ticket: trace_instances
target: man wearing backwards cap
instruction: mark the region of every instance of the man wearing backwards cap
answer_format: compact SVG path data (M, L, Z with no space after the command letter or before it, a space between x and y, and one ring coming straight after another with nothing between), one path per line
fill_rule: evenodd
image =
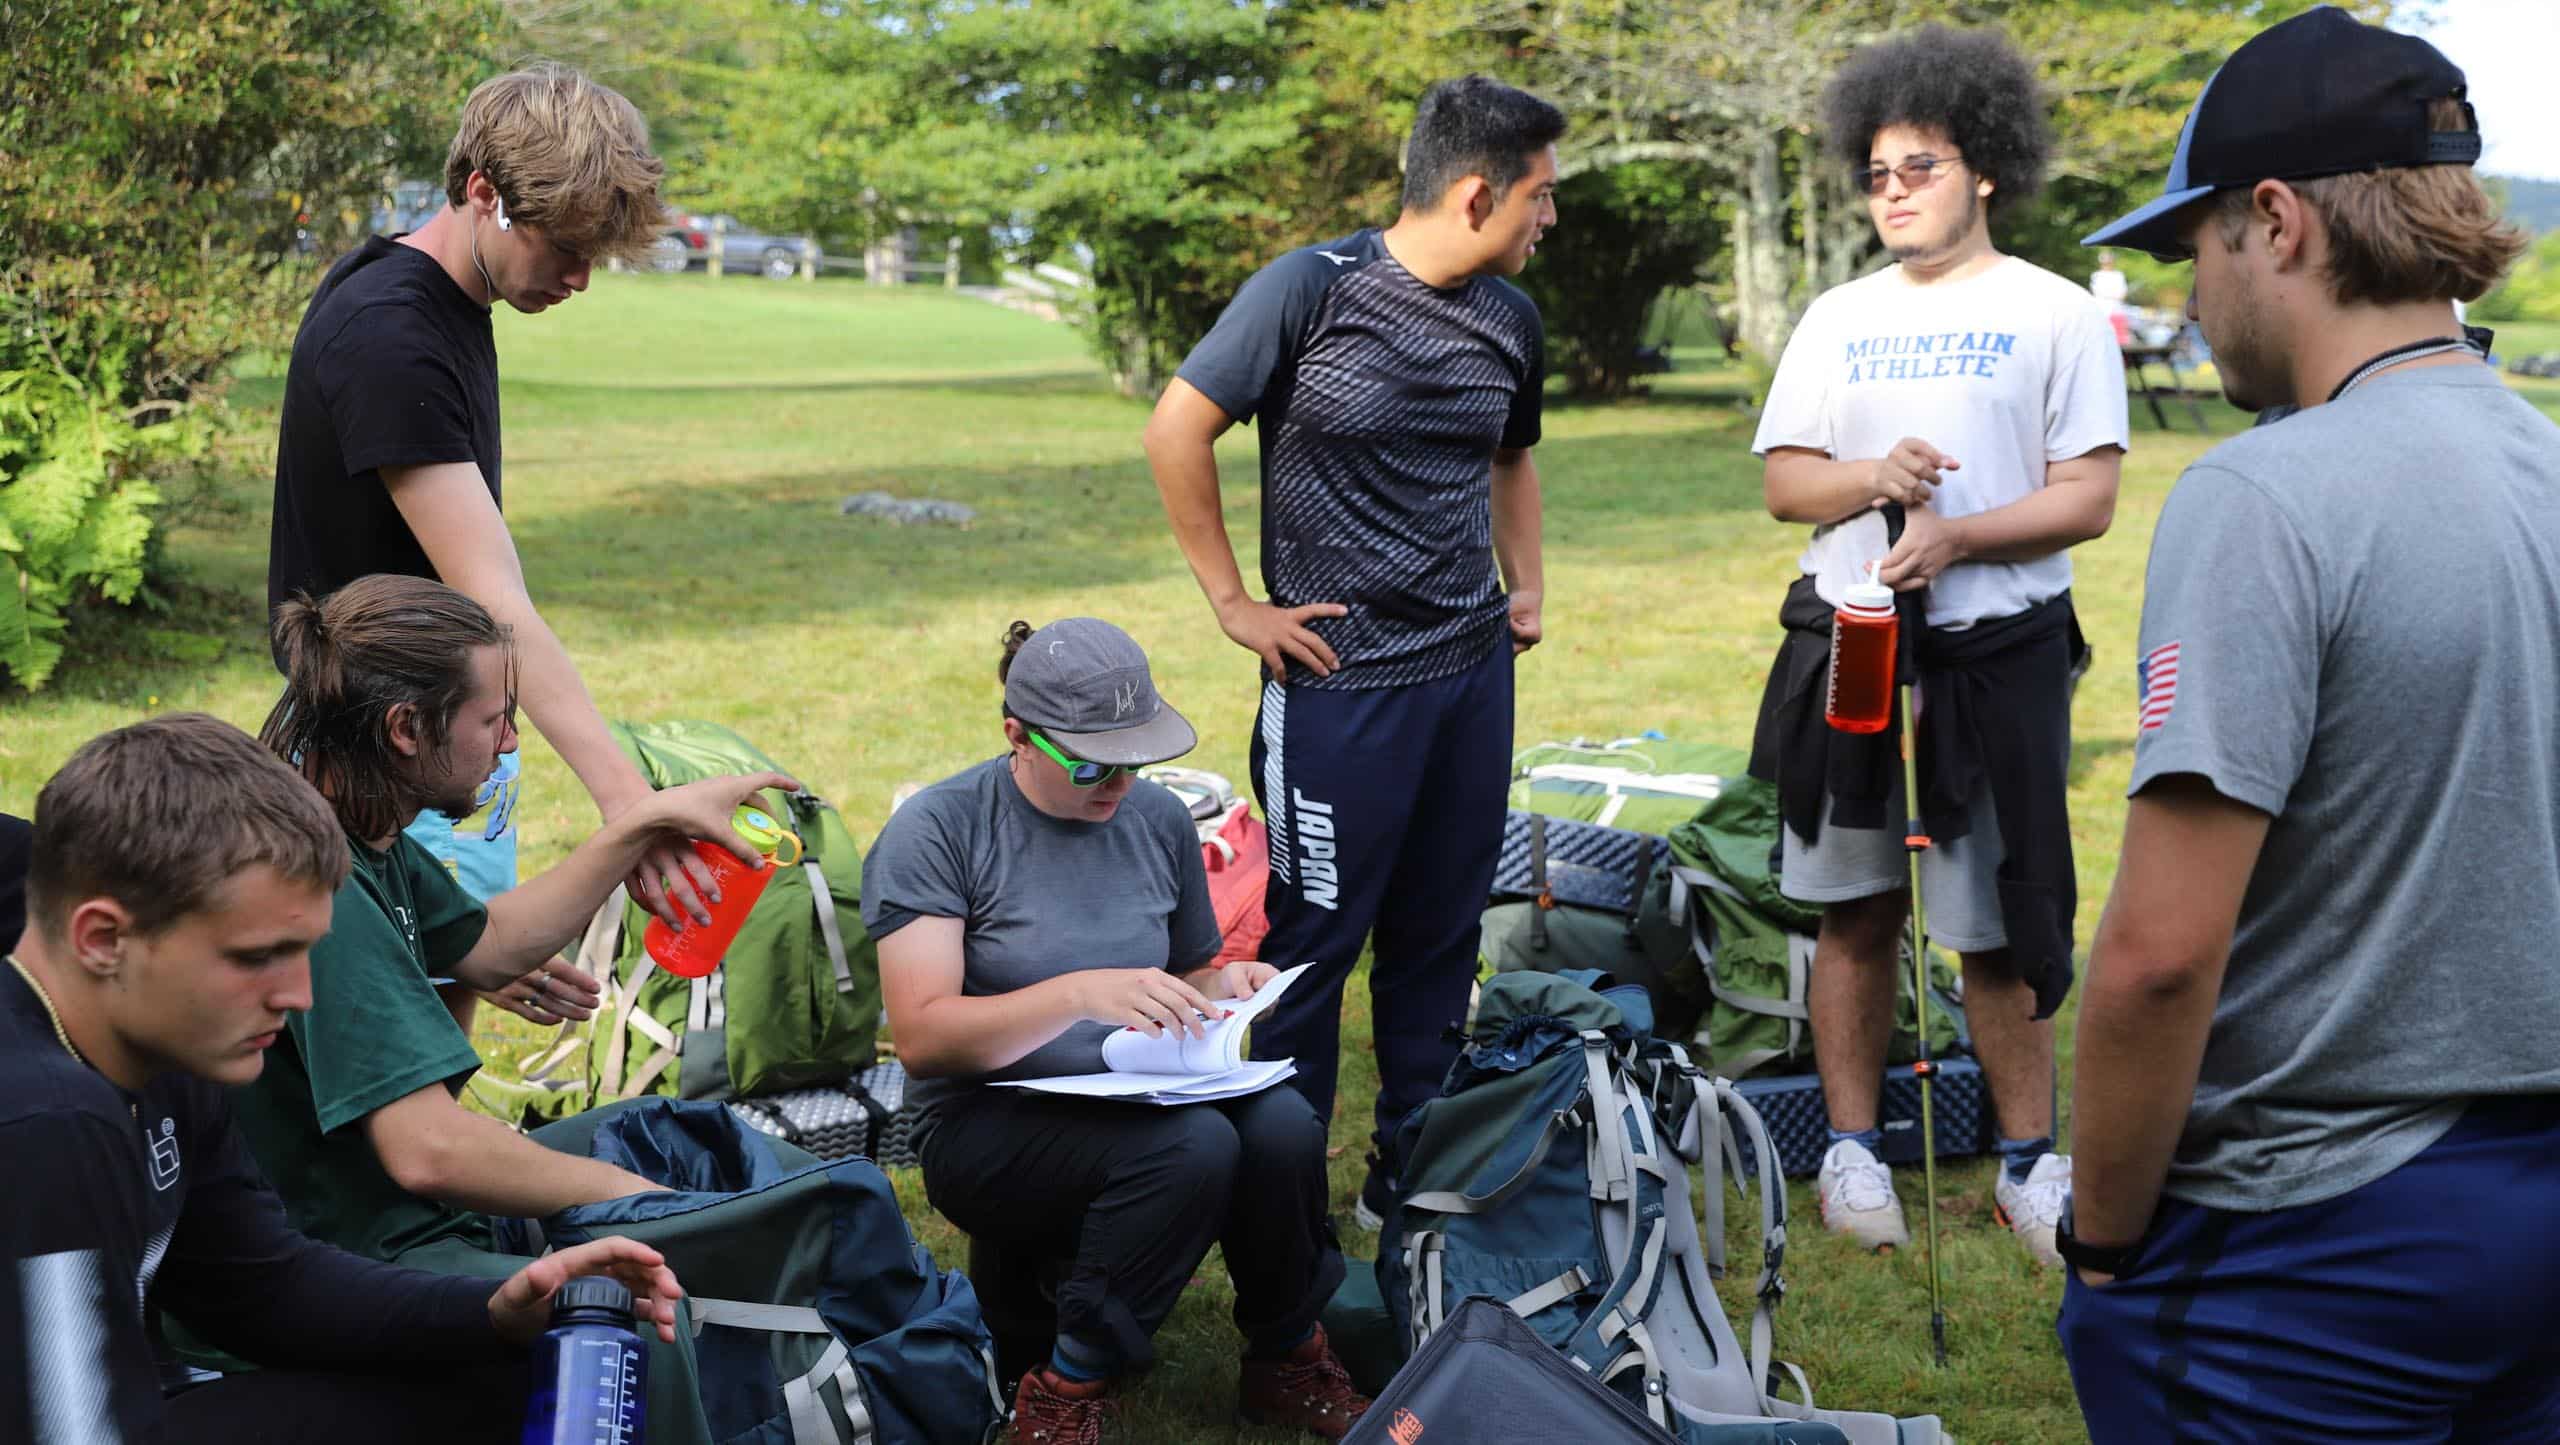
M2077 1051L2075 1188L2057 1244L2073 1267L2058 1325L2085 1418L2097 1440L2560 1440L2560 1185L2560 1004L2560 606L2560 430L2500 384L2452 308L2487 291L2522 247L2469 174L2480 147L2461 72L2429 45L2321 8L2254 37L2208 83L2185 124L2164 197L2088 238L2194 260L2192 301L2232 401L2249 410L2297 409L2207 452L2169 496L2153 540L2142 623L2132 794L2115 889L2091 952Z
M987 1086L990 1082L1103 1071L1102 1041L1118 1028L1195 1033L1275 976L1263 961L1216 962L1222 943L1187 805L1131 769L1186 754L1197 742L1192 726L1157 694L1144 654L1126 632L1095 618L1068 618L1036 631L1015 622L998 665L1007 751L918 793L884 825L864 868L864 921L879 945L885 1007L921 1113L913 1133L931 1203L972 1237L1029 1257L1072 1261L1056 1292L1057 1330L1050 1360L1024 1372L1016 1397L1015 1440L1094 1439L1118 1378L1152 1358L1151 1340L1213 1244L1223 1243L1244 1345L1238 1405L1250 1418L1340 1439L1364 1408L1316 1321L1345 1272L1327 1220L1326 1125L1292 1088L1166 1109Z

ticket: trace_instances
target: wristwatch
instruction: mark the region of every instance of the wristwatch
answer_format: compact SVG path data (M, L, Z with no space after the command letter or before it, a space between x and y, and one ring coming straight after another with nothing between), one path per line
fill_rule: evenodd
M2140 1241L2114 1246L2088 1244L2074 1237L2074 1204L2072 1196L2066 1195L2055 1236L2056 1251L2067 1264L2077 1269L2114 1276L2125 1274L2140 1251Z

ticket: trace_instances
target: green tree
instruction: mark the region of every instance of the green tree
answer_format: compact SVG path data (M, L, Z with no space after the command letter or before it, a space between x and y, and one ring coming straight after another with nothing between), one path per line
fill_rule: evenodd
M2470 311L2471 318L2485 323L2516 321L2560 322L2560 230L2542 236L2530 251L2520 258L2501 285L2482 298Z
M491 0L307 0L281 7L255 0L0 0L0 32L12 40L0 77L0 555L0 665L24 687L40 687L60 656L66 609L91 596L124 603L146 594L153 512L202 460L219 421L217 382L224 364L245 348L281 346L312 281L306 234L324 255L344 244L392 177L434 163L468 82L485 69L503 20Z
M733 128L744 148L729 153L734 177L762 177L780 212L822 234L865 234L892 225L935 222L994 227L1023 260L1064 259L1093 277L1081 317L1099 355L1131 394L1152 394L1247 276L1282 250L1393 216L1400 139L1422 86L1490 52L1477 36L1447 37L1433 4L1250 7L1223 0L1093 0L1075 6L909 2L799 9L776 70L744 86L763 121Z
M1851 277L1875 256L1867 215L1818 146L1817 109L1823 84L1851 50L1928 20L2001 26L2038 64L2055 105L2058 163L2047 193L2001 225L2002 246L2069 275L2085 269L2076 240L2094 225L2154 193L2184 114L2213 68L2248 36L2309 6L2309 0L1959 0L1927 7L1904 0L1625 0L1580 4L1511 0L1477 6L1472 21L1525 58L1525 82L1556 93L1578 117L1571 169L1673 160L1702 168L1730 216L1729 265L1743 345L1765 361L1774 359L1810 296ZM2386 0L2359 0L2348 7L2367 21L2388 18Z
M1609 397L1626 394L1637 380L1647 322L1665 291L1691 283L1720 241L1712 189L1704 185L1696 166L1664 162L1640 162L1571 176L1557 188L1558 225L1548 231L1521 283L1539 303L1547 331L1549 368L1577 396Z

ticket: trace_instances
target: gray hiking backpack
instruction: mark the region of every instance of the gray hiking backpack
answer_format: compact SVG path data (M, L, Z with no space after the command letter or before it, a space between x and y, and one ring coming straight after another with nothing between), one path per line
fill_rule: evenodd
M1467 1045L1439 1096L1406 1116L1390 1146L1402 1197L1380 1237L1379 1288L1411 1347L1419 1348L1475 1294L1499 1299L1549 1343L1687 1445L1747 1440L1846 1441L1851 1445L1940 1445L1946 1438L1934 1415L1901 1420L1882 1414L1816 1409L1803 1372L1773 1358L1773 1311L1783 1292L1786 1201L1778 1170L1759 1170L1760 1274L1747 1347L1727 1320L1711 1282L1725 1271L1724 1178L1741 1187L1740 1145L1775 1158L1760 1116L1729 1082L1698 1069L1679 1045L1653 1039L1645 992L1589 973L1502 973L1485 984ZM1694 1208L1689 1190L1691 1166L1702 1169L1702 1191ZM1778 1395L1781 1378L1797 1387L1794 1401Z

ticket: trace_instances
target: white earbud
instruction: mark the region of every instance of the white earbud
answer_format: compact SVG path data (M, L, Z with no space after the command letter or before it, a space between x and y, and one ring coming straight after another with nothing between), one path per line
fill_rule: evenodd
M503 198L499 197L495 202L494 217L498 229L503 232L510 231L512 227L512 221L506 215Z

